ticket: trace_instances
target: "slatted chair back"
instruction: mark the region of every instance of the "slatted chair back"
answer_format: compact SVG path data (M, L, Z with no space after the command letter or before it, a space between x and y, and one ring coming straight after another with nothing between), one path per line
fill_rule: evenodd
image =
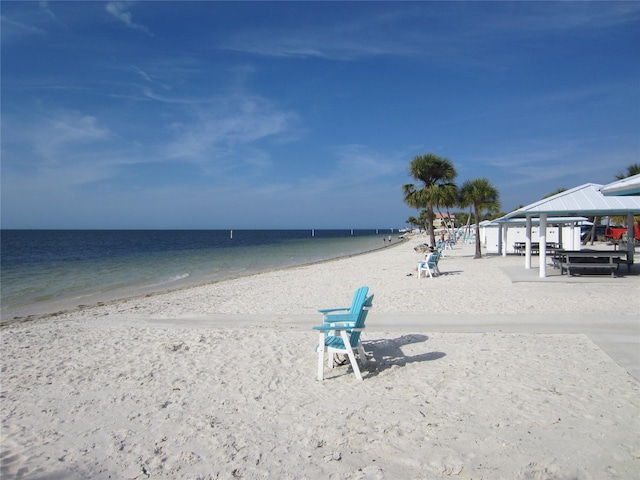
M369 288L370 287L364 286L359 288L358 288L354 294L352 304L348 312L352 314L357 314L360 309L365 301Z
M349 308L345 307L337 308L327 308L319 309L317 310L325 316L325 321L330 321L334 318L332 321L349 321L349 320L336 319L335 315L343 316L348 315L352 317L350 321L355 322L365 300L369 289L367 286L362 286L355 291L351 305Z
M359 315L353 330L350 335L349 342L352 348L356 348L359 344L361 331L365 328L365 321L369 311L372 306L374 295L372 294L365 300L361 311Z

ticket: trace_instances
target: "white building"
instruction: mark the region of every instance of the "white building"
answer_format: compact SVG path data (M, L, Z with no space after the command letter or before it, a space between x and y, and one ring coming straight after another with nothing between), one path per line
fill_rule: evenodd
M518 253L515 244L526 242L526 219L515 218L505 220L501 219L490 221L481 222L480 227L481 242L486 253L509 254ZM547 219L546 240L547 244L558 244L560 248L568 250L579 250L581 245L581 225L590 225L586 217L557 217ZM531 240L533 244L539 243L539 219L533 218Z

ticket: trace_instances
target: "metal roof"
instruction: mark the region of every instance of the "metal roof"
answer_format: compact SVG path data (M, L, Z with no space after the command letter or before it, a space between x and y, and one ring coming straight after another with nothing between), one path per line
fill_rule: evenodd
M617 195L621 196L634 195L640 195L640 174L625 178L609 184L601 188L601 192L606 196L612 196Z
M604 196L601 191L602 185L590 183L570 189L521 208L504 216L503 219L531 216L537 216L541 214L561 216L596 216L619 215L631 213L636 215L640 214L640 196Z
M526 218L506 218L506 216L490 221L484 221L480 223L480 226L493 226L497 225L516 226L526 226ZM580 224L591 224L586 217L549 217L547 220L547 225L562 224L569 224L573 223ZM539 225L540 221L539 217L532 218L532 225Z

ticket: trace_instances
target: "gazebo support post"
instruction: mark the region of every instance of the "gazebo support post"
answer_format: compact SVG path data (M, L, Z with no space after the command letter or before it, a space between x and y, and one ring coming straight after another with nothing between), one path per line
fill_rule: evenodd
M546 244L547 222L547 214L540 214L539 237L539 278L546 278Z
M575 242L575 233L576 223L571 221L570 226L570 239L569 250L574 250L576 249ZM562 245L560 245L561 248L566 249L566 248L563 243Z
M634 261L635 239L635 231L634 218L633 213L627 213L627 224L628 228L627 233L627 264L630 268Z
M527 214L526 219L526 228L525 251L525 269L531 269L531 247L532 225L532 216Z
M563 226L562 224L558 224L557 226L558 230L558 241L557 243L558 247L562 248L563 242Z

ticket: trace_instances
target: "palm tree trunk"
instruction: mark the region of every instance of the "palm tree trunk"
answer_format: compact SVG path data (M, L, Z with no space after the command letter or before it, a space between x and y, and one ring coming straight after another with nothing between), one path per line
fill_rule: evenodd
M585 239L582 245L586 245L590 240L592 246L594 243L596 234L595 236L598 221L598 217L594 217L593 220L593 224L590 232Z
M476 208L475 213L476 230L475 239L475 254L474 259L477 259L482 258L481 250L480 233L480 225L479 227L480 219L480 213Z
M473 214L472 209L470 206L469 214L466 227L465 228L465 240L470 233L471 229L470 224L471 226L471 219Z
M447 225L447 231L449 235L450 240L455 241L455 234L453 222L451 219L451 216L450 211L448 206L447 208L447 222L446 227Z
M427 207L428 216L428 220L429 226L428 224L430 238L431 246L435 248L436 243L435 240L434 219L434 213L433 208L434 207L431 206Z

